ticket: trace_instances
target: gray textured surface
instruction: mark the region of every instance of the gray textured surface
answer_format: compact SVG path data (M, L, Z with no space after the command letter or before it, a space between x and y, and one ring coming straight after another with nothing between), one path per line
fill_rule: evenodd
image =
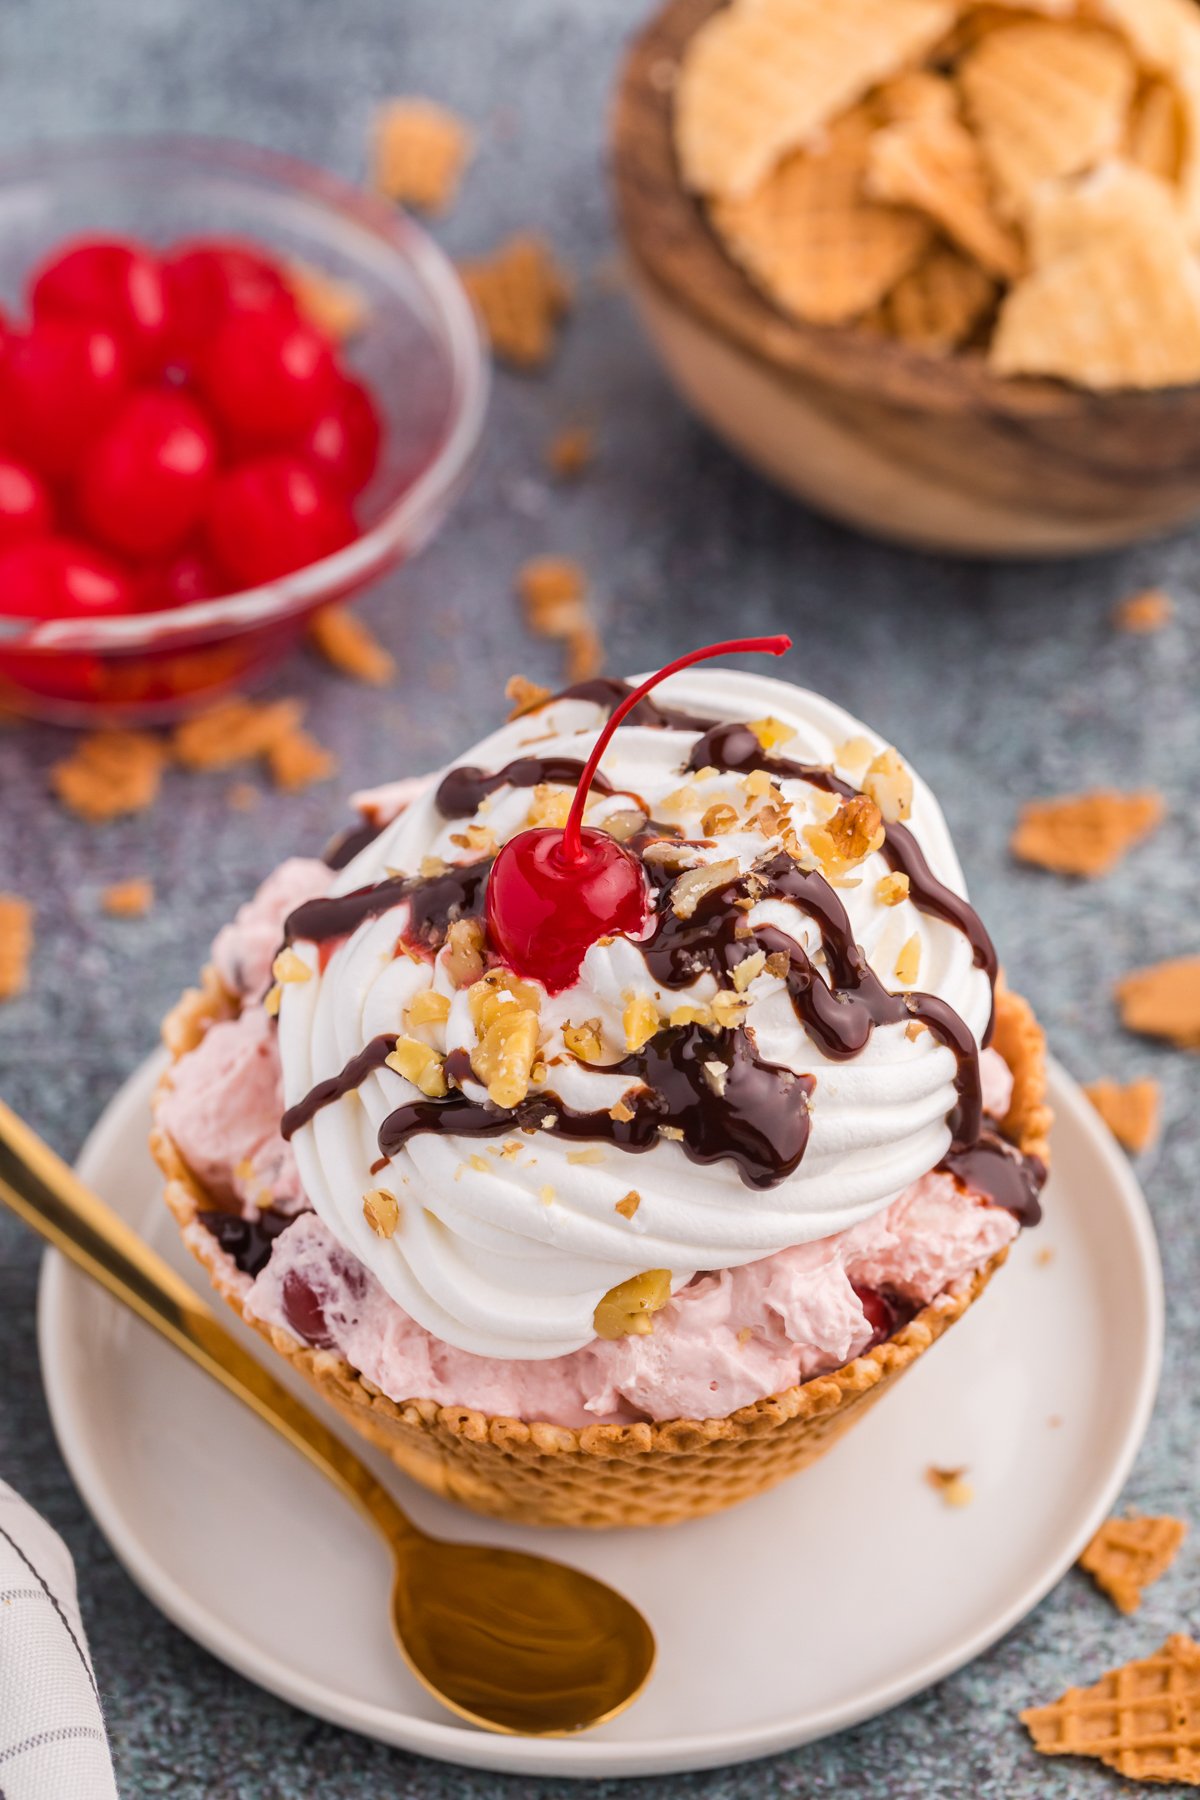
M1196 670L1200 636L1200 541L1188 537L1105 562L995 569L892 553L804 514L742 470L682 413L618 296L587 289L553 374L534 383L500 377L478 477L441 539L365 608L401 660L397 690L376 699L297 658L278 685L309 696L314 730L342 756L341 789L432 764L465 746L499 710L497 672L555 678L554 650L524 637L507 586L511 569L547 548L579 556L590 569L612 669L643 666L732 629L790 628L802 646L792 672L868 718L908 752L943 797L975 894L1015 983L1037 1000L1057 1052L1078 1076L1156 1074L1165 1086L1166 1136L1141 1169L1166 1251L1170 1333L1162 1397L1127 1497L1150 1510L1194 1511L1197 1468L1200 1242L1196 1211L1196 1062L1121 1035L1109 991L1123 968L1199 947ZM358 174L370 102L408 88L441 96L481 123L482 149L459 209L440 234L454 252L480 249L510 227L540 225L584 273L609 253L610 227L600 172L605 96L620 41L642 10L639 1L329 0L108 0L7 0L0 12L0 150L41 134L173 126L252 137ZM0 1010L0 1091L70 1155L115 1087L153 1045L158 1018L199 964L212 932L279 855L320 844L339 810L333 787L238 814L225 806L226 780L173 775L155 813L95 831L63 817L46 797L46 768L65 746L59 734L32 730L0 735L0 883L38 900L38 952L29 996ZM73 1550L125 1795L269 1800L550 1793L550 1785L466 1774L388 1752L306 1718L242 1682L160 1619L114 1563L68 1481L51 1436L33 1354L36 1249L15 1226L0 1220L0 1470L63 1530ZM1013 1717L1018 1706L1200 1622L1200 1541L1131 1621L1122 1621L1074 1574L991 1655L898 1712L825 1744L736 1771L624 1786L630 1800L680 1793L726 1800L773 1795L1082 1795L1118 1787L1090 1767L1035 1762ZM1020 798L1097 783L1160 786L1173 810L1158 840L1102 885L1079 887L1011 868L1004 845ZM577 491L551 498L538 469L547 434L582 410L600 426L602 460ZM1115 637L1107 620L1112 600L1148 580L1171 588L1178 621L1155 639ZM143 923L103 919L96 896L104 881L147 872L159 883L159 905ZM876 1617L863 1629L903 1631L903 1620Z

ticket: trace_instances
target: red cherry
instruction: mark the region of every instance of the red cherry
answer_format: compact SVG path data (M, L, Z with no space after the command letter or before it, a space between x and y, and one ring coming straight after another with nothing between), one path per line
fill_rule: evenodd
M78 239L57 253L32 276L31 303L35 321L46 319L76 320L107 329L123 343L133 367L143 374L158 368L164 352L167 317L167 300L163 272L154 257L138 244L115 239Z
M232 312L263 311L279 306L294 311L294 301L279 270L254 247L231 240L199 240L177 246L164 265L169 303L171 353L188 362L194 359Z
M19 541L47 534L53 527L53 506L49 491L34 471L20 463L0 456L0 549L5 549ZM3 597L0 595L0 610L3 610Z
M0 372L0 414L4 419L6 443L45 475L60 476L72 472L87 446L116 410L127 386L127 362L120 343L110 332L75 321L45 319L35 324L28 333L11 337Z
M376 467L382 432L380 418L371 395L361 383L347 380L340 383L331 402L310 427L298 446L299 452L316 471L345 493L355 495L365 487Z
M0 610L10 616L37 619L105 617L130 611L133 605L133 588L120 568L85 545L63 538L45 538L21 543L0 555Z
M160 598L159 603L168 606L183 606L218 597L228 589L210 557L201 549L189 549L182 552L159 574L158 587Z
M354 521L344 497L325 485L300 458L281 454L245 463L226 473L217 482L208 516L209 544L221 570L241 586L255 586L281 577L340 549L357 535Z
M162 556L182 543L202 518L216 476L217 452L216 439L205 415L184 393L167 390L148 390L131 396L87 453L81 466L79 496L81 517L91 533L105 545L133 558Z
M301 318L278 308L263 312L240 312L228 317L212 341L200 375L205 393L221 423L237 438L262 445L286 443L304 433L322 412L335 386L335 366L328 342Z
M779 656L792 646L788 636L728 640L681 656L628 694L611 714L580 776L565 828L541 828L519 833L501 848L489 873L486 902L488 932L494 949L517 974L540 981L553 994L576 981L586 952L602 935L639 933L647 920L648 895L641 864L631 852L603 831L582 827L582 816L594 775L617 727L645 696L672 673L717 655L756 650Z
M898 1322L898 1315L896 1309L884 1294L873 1288L852 1284L862 1306L864 1314L873 1332L870 1348L891 1336Z

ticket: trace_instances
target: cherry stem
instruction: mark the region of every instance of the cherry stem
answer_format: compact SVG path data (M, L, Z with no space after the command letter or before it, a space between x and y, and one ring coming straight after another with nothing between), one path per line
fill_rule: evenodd
M565 865L578 868L586 859L581 836L583 815L592 783L602 758L616 730L628 714L656 687L668 677L694 664L721 655L756 652L779 656L791 649L793 641L786 634L760 637L726 640L693 651L674 660L629 693L614 710L598 739L580 777L563 833L558 858Z

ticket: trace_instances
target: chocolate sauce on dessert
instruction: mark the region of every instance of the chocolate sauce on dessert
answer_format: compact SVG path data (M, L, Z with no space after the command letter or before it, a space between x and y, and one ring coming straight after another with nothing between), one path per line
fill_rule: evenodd
M1047 1168L1039 1157L1023 1154L999 1134L991 1120L976 1142L965 1149L951 1149L938 1168L951 1174L959 1184L985 1196L991 1204L1008 1211L1025 1227L1035 1226L1043 1216L1039 1196L1047 1177Z
M979 916L969 904L934 876L913 834L902 824L885 822L883 854L893 870L908 876L909 896L917 909L957 928L968 940L976 967L983 969L994 986L998 965L995 947ZM779 779L797 779L845 799L855 798L859 791L827 767L801 763L767 754L752 730L744 724L730 723L713 726L696 742L686 767L690 773L708 766L736 774L749 774L761 768ZM990 1027L984 1041L990 1041Z
M665 707L646 696L626 717L624 723L645 728L704 731L715 723L712 719ZM546 705L568 699L575 699L592 703L610 713L634 690L635 684L620 679L601 676L582 681L556 693Z
M299 1101L284 1111L280 1125L281 1136L287 1141L323 1108L359 1088L370 1073L384 1065L386 1058L396 1048L397 1034L384 1034L372 1038L363 1049L354 1056L337 1075L319 1082Z
M451 769L443 778L434 797L437 809L447 820L473 816L486 798L503 787L526 789L546 783L575 787L584 771L584 763L577 759L562 756L550 758L520 757L492 774L472 765L464 765ZM592 779L592 788L602 794L612 794L611 784L598 772Z
M441 946L452 923L483 914L491 857L472 864L451 866L433 877L390 876L373 885L357 889L345 895L316 898L303 903L288 916L284 928L284 944L305 941L321 944L348 936L366 920L379 917L407 899L410 913L403 940L410 945L431 950Z
M745 1185L765 1189L783 1180L799 1165L810 1133L807 1100L815 1084L812 1079L760 1059L747 1032L741 1027L719 1039L692 1024L664 1029L640 1050L604 1067L606 1073L628 1076L631 1087L624 1100L630 1118L614 1118L609 1111L580 1112L565 1106L553 1092L545 1090L504 1111L475 1101L458 1089L442 1099L407 1102L384 1120L379 1133L380 1154L390 1159L414 1136L429 1131L467 1137L491 1137L543 1128L566 1139L609 1142L632 1154L650 1150L664 1132L676 1134L687 1157L699 1163L732 1159ZM446 1061L447 1078L460 1082L472 1078L467 1056L456 1051Z
M240 1271L252 1278L256 1277L266 1265L275 1241L292 1221L291 1216L268 1211L262 1212L257 1220L247 1219L236 1213L213 1210L198 1212L197 1217Z
M331 839L322 853L322 859L328 868L336 872L346 867L356 856L379 836L384 828L383 824L371 819L364 819L359 823L348 827Z

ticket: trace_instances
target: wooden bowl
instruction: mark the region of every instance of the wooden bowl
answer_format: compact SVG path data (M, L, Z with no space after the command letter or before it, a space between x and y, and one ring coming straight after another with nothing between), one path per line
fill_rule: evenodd
M1051 381L997 378L978 353L936 358L853 329L805 326L782 315L754 288L720 246L700 205L681 185L671 132L673 78L687 39L723 0L670 0L633 44L619 81L613 124L613 160L619 218L640 313L673 379L694 409L747 460L807 503L876 535L925 548L997 556L1073 554L1111 547L1166 531L1200 513L1200 387L1098 395Z

